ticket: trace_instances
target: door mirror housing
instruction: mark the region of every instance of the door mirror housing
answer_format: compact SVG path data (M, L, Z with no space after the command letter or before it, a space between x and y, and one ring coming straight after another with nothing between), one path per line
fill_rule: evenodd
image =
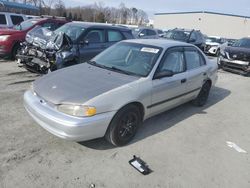
M89 41L87 40L82 40L84 41L80 41L79 44L82 45L89 45Z
M191 38L187 41L191 43L197 41L193 38Z
M174 74L174 72L170 70L163 70L165 71L158 72L154 75L154 79L160 79L166 77L172 77Z
M140 33L139 36L140 37L142 37L146 35L144 33Z

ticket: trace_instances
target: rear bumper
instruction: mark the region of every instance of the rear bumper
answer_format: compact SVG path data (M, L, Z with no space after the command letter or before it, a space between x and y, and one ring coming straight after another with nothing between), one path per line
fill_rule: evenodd
M109 124L113 117L116 112L109 112L101 114L96 115L92 117L75 117L67 115L57 111L56 108L45 102L43 103L40 102L42 99L35 95L30 91L26 91L24 95L24 104L25 108L32 118L42 127L51 133L61 138L74 141L82 141L89 140L97 138L104 136Z

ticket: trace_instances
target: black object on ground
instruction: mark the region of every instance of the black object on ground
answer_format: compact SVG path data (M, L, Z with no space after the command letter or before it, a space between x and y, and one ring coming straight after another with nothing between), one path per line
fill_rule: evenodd
M152 172L153 172L143 160L138 157L137 157L134 155L132 160L129 161L129 164L135 168L135 169L144 175L147 175L151 173Z

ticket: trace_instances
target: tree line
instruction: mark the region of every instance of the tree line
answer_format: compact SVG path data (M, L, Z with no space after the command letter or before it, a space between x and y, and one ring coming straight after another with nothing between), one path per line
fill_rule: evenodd
M140 9L133 7L129 8L123 3L120 4L119 7L111 7L107 6L102 2L92 4L83 6L71 7L66 7L62 0L11 0L16 2L33 4L35 6L40 8L40 12L36 14L47 15L65 17L71 20L80 21L95 22L120 24L137 25L146 25L148 22L148 16L146 12Z

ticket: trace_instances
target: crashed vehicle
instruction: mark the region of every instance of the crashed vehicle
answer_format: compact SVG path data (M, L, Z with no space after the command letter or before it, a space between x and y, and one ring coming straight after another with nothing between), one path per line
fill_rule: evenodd
M248 76L250 75L250 38L243 38L237 41L231 46L226 47L221 53L219 57L218 58L218 65L224 70L236 73L243 75Z
M207 54L212 55L219 56L220 52L220 46L225 43L226 43L226 39L223 38L218 36L210 36L206 38L205 46L204 51Z
M127 39L132 39L134 38L130 29L122 27L117 26L113 26L105 24L101 24L82 22L71 22L59 28L53 32L47 30L43 28L37 27L28 33L27 32L26 41L22 45L22 49L18 55L18 65L23 67L32 72L40 73L41 74L45 74L49 71L54 71L58 69L81 63L88 61L101 52L105 49L109 47L119 41Z

